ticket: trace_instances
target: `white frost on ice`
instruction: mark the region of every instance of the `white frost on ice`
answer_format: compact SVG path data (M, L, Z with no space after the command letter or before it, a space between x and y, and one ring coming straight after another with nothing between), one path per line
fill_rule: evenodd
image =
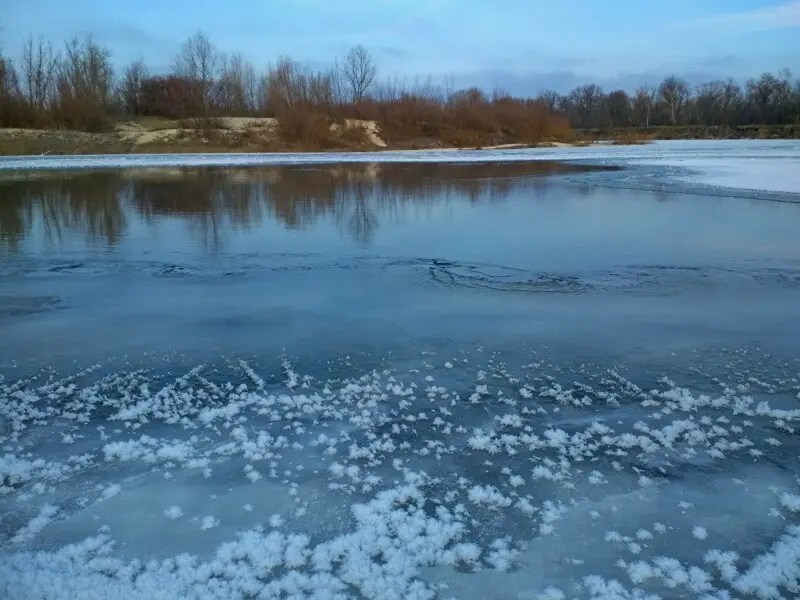
M13 536L12 541L18 544L29 541L42 531L53 519L59 512L59 507L48 504L44 504L40 509L38 515L31 520Z
M120 493L122 489L120 485L115 483L116 484L110 484L104 488L101 494L101 500L107 500L112 498Z
M504 496L498 489L493 486L489 485L484 486L480 485L475 485L469 490L468 495L469 500L475 504L484 505L494 508L507 507L512 504L512 500Z
M794 525L787 528L786 532L772 547L770 551L756 557L751 567L734 580L734 588L741 593L754 595L763 600L770 600L782 597L780 590L781 586L790 591L796 598L800 592L800 526Z
M181 507L176 505L172 505L164 511L164 515L168 518L174 520L180 518L183 514Z
M788 510L792 512L800 512L800 494L792 494L785 492L781 494L779 500L781 505Z
M623 370L558 374L538 361L519 372L498 361L467 368L457 359L435 386L424 374L437 366L425 362L420 369L378 370L321 382L284 361L277 372L263 377L251 363L236 363L238 379L225 382L198 367L164 382L140 372L110 374L83 388L68 381L44 384L0 380L4 419L13 425L0 434L0 501L12 529L0 556L0 597L53 599L100 596L126 599L202 597L429 598L451 596L444 581L470 576L470 595L488 597L495 588L532 598L642 599L664 597L773 599L798 595L800 538L794 437L800 418L795 396L800 387L793 373L775 381L740 377L700 394L666 378L643 386L626 379ZM721 536L726 505L740 488L747 499L736 518L771 537L739 557L735 527ZM707 483L709 465L731 476L717 479L710 495L691 481ZM787 472L771 469L765 457L778 452ZM66 422L75 445L61 445ZM707 538L729 545L709 551ZM171 534L158 543L159 524ZM714 536L694 523L713 524Z

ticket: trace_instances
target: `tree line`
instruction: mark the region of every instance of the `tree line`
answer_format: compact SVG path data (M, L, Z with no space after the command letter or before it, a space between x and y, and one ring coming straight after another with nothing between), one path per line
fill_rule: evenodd
M324 125L335 119L356 118L376 120L391 140L433 137L456 144L537 140L568 135L570 126L578 129L644 127L667 125L708 125L786 124L800 121L800 80L793 81L791 72L765 73L740 85L731 78L692 87L682 78L670 75L657 85L643 85L632 93L619 89L607 93L597 84L582 85L563 95L549 90L532 97L516 97L499 89L488 93L478 88L456 89L450 77L438 83L430 79L409 81L399 76L379 78L376 64L364 46L356 46L328 68L314 70L285 55L261 71L239 53L225 54L201 31L187 38L166 74L152 73L143 59L135 60L116 72L110 50L89 37L69 39L60 49L44 38L27 37L17 64L0 52L0 127L68 128L89 131L108 131L116 120L149 116L191 120L211 126L222 116L276 117L299 137L306 134L310 124Z
M749 80L742 86L731 78L709 82L692 87L683 79L674 75L668 76L657 85L641 85L632 95L624 90L616 90L606 93L596 83L578 86L565 96L548 95L548 99L554 107L569 115L572 125L577 128L614 128L689 125L715 126L726 125L778 125L800 123L800 78L793 81L791 72L786 68L775 74L767 72Z

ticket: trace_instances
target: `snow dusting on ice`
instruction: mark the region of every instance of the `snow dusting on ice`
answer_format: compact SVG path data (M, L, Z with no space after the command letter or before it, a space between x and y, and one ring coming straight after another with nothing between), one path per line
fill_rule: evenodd
M288 360L197 365L181 372L141 367L121 371L100 365L60 376L49 370L20 379L0 378L0 415L5 426L0 437L0 597L9 599L114 598L126 599L191 598L582 598L602 600L661 598L797 598L800 590L800 485L796 439L800 410L800 365L731 350L720 373L693 366L694 377L645 375L584 364L568 365L537 355L510 362L479 349L434 361L427 354L416 364L387 362L384 368L357 369L350 358L322 372Z
M541 160L572 161L576 160L624 166L650 166L681 169L672 179L677 183L684 182L724 188L800 194L800 142L792 140L691 140L687 141L663 141L634 146L599 144L587 147L540 148L476 151L391 151L356 153L331 153L203 154L156 154L81 156L29 156L0 158L0 170L186 167L218 166L225 167L303 164L353 163L510 162Z
M680 180L690 183L723 188L800 194L800 155L796 158L775 159L768 156L753 156L745 158L699 158L695 157L683 158L647 159L634 161L633 164L667 167L676 167L687 170L690 174L678 176Z

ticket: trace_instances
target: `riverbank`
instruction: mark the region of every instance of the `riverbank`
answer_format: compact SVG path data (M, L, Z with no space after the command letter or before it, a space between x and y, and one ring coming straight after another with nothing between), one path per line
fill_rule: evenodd
M531 143L518 143L507 138L477 139L477 143L465 144L453 143L454 136L448 136L393 139L384 135L375 121L347 120L317 129L312 135L288 137L275 118L224 118L216 121L213 125L163 119L143 119L138 121L118 122L111 131L104 133L89 133L69 130L5 128L0 130L0 155L92 155L99 154L242 153L328 151L430 150L509 149L532 147ZM536 145L541 147L567 146L575 142L571 138L557 139L549 138Z
M708 127L695 126L578 130L569 138L544 140L539 143L487 143L483 145L457 145L448 137L393 140L384 137L377 122L351 120L332 125L326 131L311 138L289 141L281 134L277 120L270 118L224 118L214 128L197 126L187 122L156 119L117 123L112 131L105 133L90 133L66 130L22 129L0 128L0 156L33 155L161 154L212 153L255 153L328 151L371 152L385 150L480 150L583 146L599 143L622 145L644 144L659 140L800 139L800 125L762 126L730 126Z

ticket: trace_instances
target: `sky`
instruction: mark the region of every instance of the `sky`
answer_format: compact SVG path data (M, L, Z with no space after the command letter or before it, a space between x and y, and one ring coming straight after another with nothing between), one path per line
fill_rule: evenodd
M59 44L71 36L90 33L110 49L116 66L142 56L154 71L166 70L185 38L200 29L224 52L240 52L261 67L283 54L317 67L329 64L355 44L362 44L370 51L382 76L401 74L411 80L429 75L437 80L450 75L459 86L476 85L489 89L500 88L516 93L534 93L549 88L563 93L576 85L591 82L610 88L632 89L641 83L654 83L674 72L694 83L730 76L739 80L787 67L800 77L800 0L547 0L131 0L0 0L0 43L5 54L15 58L27 34L42 35Z

